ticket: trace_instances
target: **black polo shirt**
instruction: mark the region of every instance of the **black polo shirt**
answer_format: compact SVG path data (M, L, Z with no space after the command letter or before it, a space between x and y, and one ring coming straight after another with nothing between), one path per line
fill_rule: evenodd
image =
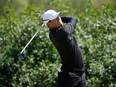
M83 69L84 67L83 59L80 48L79 47L75 38L72 33L74 32L74 29L76 25L76 19L72 17L61 17L62 21L66 23L66 24L63 25L59 28L54 29L50 29L50 35L49 33L50 40L51 40L53 44L56 48L60 56L62 61L62 65L61 70L68 70L79 69Z

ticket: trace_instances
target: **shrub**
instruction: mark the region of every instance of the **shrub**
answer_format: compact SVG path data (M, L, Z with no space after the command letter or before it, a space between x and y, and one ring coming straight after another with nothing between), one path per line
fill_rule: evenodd
M84 57L87 70L86 72L87 74L87 79L88 87L114 87L110 85L113 84L116 86L115 76L116 74L115 70L112 69L116 68L116 48L116 20L115 16L116 8L111 6L105 5L104 5L101 10L88 8L86 14L81 14L79 17L79 22L77 25L77 30L76 34L79 42L82 49L82 50Z
M6 11L7 15L3 18L4 17L0 17L0 49L0 86L3 87L29 87L27 86L34 87L54 87L55 85L55 81L57 74L57 69L60 65L60 59L58 54L56 50L52 44L49 40L48 35L48 30L44 27L30 44L26 50L25 53L27 54L27 58L26 58L22 60L18 60L17 55L31 38L42 23L41 19L41 15L43 12L40 8L36 8L32 6L30 6L23 12L22 13L20 17L17 17L12 9L7 9ZM84 56L85 66L86 66L87 82L88 87L112 87L116 86L116 70L115 72L116 66L116 49L115 51L116 47L115 48L116 42L116 24L115 11L116 13L115 7L105 5L107 6L102 6L102 10L92 9L90 6L87 10L86 13L81 14L77 17L78 19L77 28L75 33L75 37L76 37L80 47L81 47ZM68 13L67 13L63 15L69 14L74 14L69 11Z

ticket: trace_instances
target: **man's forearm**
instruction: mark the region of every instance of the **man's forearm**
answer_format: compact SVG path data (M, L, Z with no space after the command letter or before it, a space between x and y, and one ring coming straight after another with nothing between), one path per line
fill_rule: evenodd
M65 23L71 23L74 27L75 29L77 21L74 17L65 16L67 17L61 17L62 21Z

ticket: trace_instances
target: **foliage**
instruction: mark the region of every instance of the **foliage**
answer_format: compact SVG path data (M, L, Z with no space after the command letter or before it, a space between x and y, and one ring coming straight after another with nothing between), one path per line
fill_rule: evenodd
M85 5L86 7L88 0L84 1L86 0L72 0L74 1L70 0L0 0L1 4L0 2L0 15L4 16L7 14L3 13L3 10L7 8L8 7L15 9L16 13L20 16L20 12L26 8L26 7L31 5L35 6L39 8L41 8L41 10L55 9L55 10L59 11L63 11L68 9L69 11L70 9L70 12L75 9L78 9L76 10L78 14L81 12L85 12L85 7L86 9ZM83 6L80 5L84 4L83 5Z
M81 47L82 49L85 60L85 62L87 70L87 77L88 87L115 87L110 85L114 84L116 87L116 82L115 78L116 74L115 67L116 69L116 19L115 15L116 9L115 7L107 6L108 5L104 6L103 6L101 10L94 9L88 8L86 14L81 14L79 17L79 23L77 24L77 28L78 28L77 32L76 32L78 36L77 36Z
M6 9L5 13L8 14L4 17L0 17L0 50L0 87L55 87L55 82L57 74L57 68L60 67L60 59L58 54L56 50L50 41L48 37L49 33L49 31L44 27L30 44L27 48L25 52L27 54L27 58L26 58L22 60L18 60L17 55L19 53L41 25L42 23L41 19L41 15L44 11L41 10L41 8L37 8L32 6L30 6L23 12L22 12L20 17L17 17L15 13L16 12L11 9ZM116 66L116 21L115 14L116 12L115 7L109 6L105 5L107 6L103 6L101 10L93 9L89 6L85 14L81 14L77 17L75 18L78 18L77 28L75 33L75 37L76 37L80 47L81 47L84 57L86 69L87 77L87 83L88 87L112 87L116 86L116 70L115 72ZM67 13L63 13L63 15L68 15L66 14L72 15L76 12L74 11L68 11ZM71 9L71 8L64 6L68 9L66 10Z

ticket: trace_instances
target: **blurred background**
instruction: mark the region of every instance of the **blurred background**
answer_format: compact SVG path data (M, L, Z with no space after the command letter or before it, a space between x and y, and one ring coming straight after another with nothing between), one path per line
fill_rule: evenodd
M49 35L48 28L47 30L45 26L42 29L34 39L29 45L25 51L24 54L25 52L27 56L25 59L19 60L17 54L21 53L20 52L35 33L42 23L41 16L45 11L49 9L53 9L57 11L63 11L61 15L65 16L73 16L78 19L78 23L77 23L74 36L75 36L78 42L83 54L86 70L85 70L87 77L87 87L116 87L116 0L0 0L0 87L55 87L57 78L57 70L61 65L61 61L57 51L49 40L48 35Z
M69 6L70 6L71 10L75 10L77 13L78 14L84 12L85 12L86 7L88 4L86 3L91 2L92 6L96 8L101 8L102 5L106 3L108 3L112 5L116 5L116 0L0 0L0 15L5 16L3 15L7 15L3 13L3 10L7 8L11 8L15 9L16 13L18 13L18 14L26 8L31 5L32 5L41 9L42 10L52 9L57 10L62 10L60 11L64 10L63 11L67 8L66 5ZM64 4L64 8L63 6Z

